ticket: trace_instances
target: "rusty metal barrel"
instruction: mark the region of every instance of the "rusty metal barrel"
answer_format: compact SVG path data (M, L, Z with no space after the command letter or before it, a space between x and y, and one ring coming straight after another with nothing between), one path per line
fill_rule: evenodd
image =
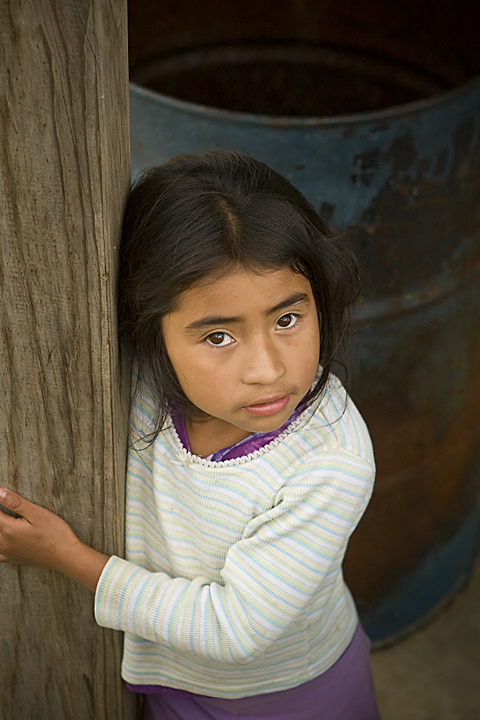
M478 51L479 6L466 0L385 3L381 0L337 0L294 0L177 2L130 0L130 28L132 165L134 173L180 153L222 148L240 150L263 160L290 179L334 228L346 234L360 261L363 291L356 310L358 328L351 364L351 391L370 428L376 452L378 482L370 505L349 544L344 571L369 636L379 645L400 637L427 620L467 579L478 549L480 462L480 55Z

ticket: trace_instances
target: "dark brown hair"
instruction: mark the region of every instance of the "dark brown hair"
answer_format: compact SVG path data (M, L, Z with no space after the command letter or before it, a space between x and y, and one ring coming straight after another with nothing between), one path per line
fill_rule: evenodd
M356 261L341 239L333 237L310 203L286 179L263 163L243 154L229 151L214 151L203 154L178 156L159 167L148 170L134 183L126 207L120 255L119 298L119 335L138 363L139 379L147 382L157 401L158 420L151 438L155 438L162 427L172 404L186 412L195 410L181 388L167 354L161 332L161 317L172 310L179 294L212 273L240 267L256 271L289 268L302 274L310 281L318 313L320 329L320 363L323 369L315 385L306 398L309 403L324 390L333 362L337 357L348 327L348 309L358 295L358 277Z

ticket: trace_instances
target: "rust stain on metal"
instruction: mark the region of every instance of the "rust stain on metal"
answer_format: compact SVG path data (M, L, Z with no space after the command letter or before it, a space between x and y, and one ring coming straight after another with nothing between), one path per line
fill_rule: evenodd
M428 550L449 540L478 502L480 483L480 217L479 191L480 143L472 131L472 122L466 121L453 134L454 163L444 182L422 181L416 203L409 206L409 195L403 188L384 185L366 215L384 218L365 229L357 228L357 249L369 253L361 243L370 243L376 259L363 264L365 272L363 304L372 298L391 296L389 311L382 317L371 318L369 331L378 341L383 334L398 332L389 356L378 362L388 363L388 383L379 384L374 358L363 364L353 393L369 425L375 446L378 472L375 491L370 506L350 542L344 572L361 610L371 608L385 592L416 567ZM409 342L402 348L403 336Z

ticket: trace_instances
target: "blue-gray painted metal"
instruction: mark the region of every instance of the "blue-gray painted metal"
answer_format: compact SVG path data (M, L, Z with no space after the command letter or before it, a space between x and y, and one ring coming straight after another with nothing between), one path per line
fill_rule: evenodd
M269 117L223 111L173 99L131 83L130 93L132 175L181 153L202 152L216 148L238 150L263 160L290 180L319 211L326 202L334 209L329 222L338 227L346 228L352 223L361 223L364 210L368 208L382 185L392 177L392 167L388 160L392 144L400 137L410 137L419 167L423 158L428 161L428 168L423 173L425 179L444 180L450 172L455 153L452 129L459 125L463 117L475 118L475 130L472 142L478 141L480 122L479 104L480 78L461 89L445 94L434 100L427 100L372 113L315 119ZM376 168L363 168L357 156L380 151L385 155ZM410 164L403 173L411 184ZM397 182L403 181L401 172Z

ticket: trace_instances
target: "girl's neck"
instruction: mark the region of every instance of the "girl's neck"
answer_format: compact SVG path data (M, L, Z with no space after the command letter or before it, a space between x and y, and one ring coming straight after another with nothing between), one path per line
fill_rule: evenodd
M251 432L244 430L222 420L214 417L203 419L193 419L187 416L185 423L188 440L192 454L202 457L207 457L219 450L229 447L237 443L251 435Z

